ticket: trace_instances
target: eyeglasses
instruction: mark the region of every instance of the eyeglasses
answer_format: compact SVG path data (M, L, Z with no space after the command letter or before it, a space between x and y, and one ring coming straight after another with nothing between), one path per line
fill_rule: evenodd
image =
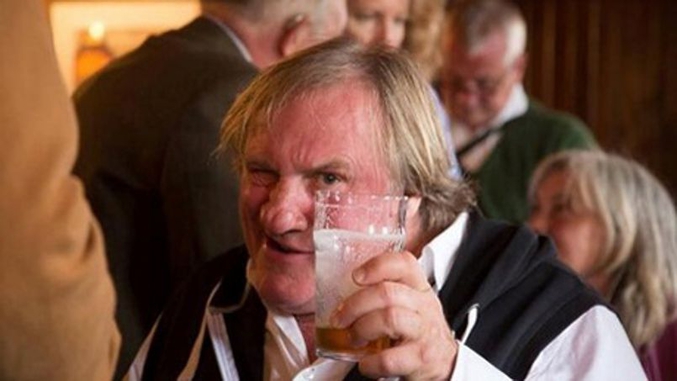
M448 91L454 94L465 93L472 94L476 94L483 97L492 97L504 83L512 72L512 66L510 66L500 75L496 77L464 78L457 76L453 76L449 79L443 79L440 84L443 91Z

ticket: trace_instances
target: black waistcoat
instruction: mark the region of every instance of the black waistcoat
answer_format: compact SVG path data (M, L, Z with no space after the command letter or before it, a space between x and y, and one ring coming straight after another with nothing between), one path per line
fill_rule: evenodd
M597 294L583 284L580 279L555 259L555 251L549 239L536 236L529 229L486 220L472 213L467 229L451 271L439 294L447 320L459 338L465 332L467 321L467 310L474 305L478 305L478 319L465 344L513 379L524 379L540 351L574 321L593 306L603 303ZM144 368L144 380L162 380L175 379L185 365L199 330L207 299L218 282L223 282L211 305L230 306L240 303L246 283L245 274L247 255L245 247L239 247L215 259L201 269L172 301L160 319ZM223 315L241 380L263 381L263 352L266 311L253 288L241 308ZM204 380L220 379L209 336L205 335L202 353L195 379ZM366 380L355 369L346 378L346 380Z

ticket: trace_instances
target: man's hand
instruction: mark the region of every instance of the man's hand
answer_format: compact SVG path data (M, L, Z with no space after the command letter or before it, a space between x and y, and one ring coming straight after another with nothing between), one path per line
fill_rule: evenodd
M435 293L428 283L414 256L406 251L377 256L354 271L353 276L355 282L364 287L346 299L334 314L332 324L339 327L348 327L356 347L364 345L368 342L384 336L391 337L393 346L379 353L365 357L359 362L359 369L365 375L373 378L395 376L400 376L407 380L450 380L458 349L453 333L446 322L441 304Z

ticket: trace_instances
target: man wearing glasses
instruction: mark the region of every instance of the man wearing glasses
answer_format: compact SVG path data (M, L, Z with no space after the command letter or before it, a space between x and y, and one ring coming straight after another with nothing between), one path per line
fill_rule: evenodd
M452 119L453 135L458 157L465 172L477 181L480 187L479 199L480 207L487 216L517 222L524 221L528 215L526 188L530 176L538 161L550 153L571 148L588 148L596 145L593 136L581 121L569 115L553 111L528 98L521 83L526 66L526 24L517 6L502 0L471 0L455 2L448 10L443 40L445 57L441 74L440 91Z

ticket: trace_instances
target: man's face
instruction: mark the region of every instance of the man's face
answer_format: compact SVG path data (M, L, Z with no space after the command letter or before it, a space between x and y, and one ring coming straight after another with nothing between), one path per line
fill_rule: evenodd
M606 293L604 288L609 280L608 276L598 270L599 259L604 251L605 233L603 221L596 212L583 207L580 196L574 193L565 191L570 180L569 172L560 170L547 175L538 185L532 205L528 223L535 231L541 234L548 235L553 239L557 247L559 258L568 265L601 292Z
M290 101L273 119L269 128L264 128L250 139L245 148L244 159L245 165L241 178L240 209L246 244L251 257L248 278L268 306L285 313L304 314L314 312L315 273L314 268L314 249L312 237L314 192L323 188L341 191L386 193L391 189L388 169L378 150L377 138L374 131L382 125L379 117L372 115L377 106L363 86L351 83L336 85Z
M454 119L474 130L486 128L506 104L513 86L522 81L525 61L523 56L518 57L513 63L505 66L504 59L506 48L506 40L502 33L495 33L486 39L485 43L478 49L472 52L466 47L451 36L445 40L444 47L445 56L441 74L441 92L445 105Z

